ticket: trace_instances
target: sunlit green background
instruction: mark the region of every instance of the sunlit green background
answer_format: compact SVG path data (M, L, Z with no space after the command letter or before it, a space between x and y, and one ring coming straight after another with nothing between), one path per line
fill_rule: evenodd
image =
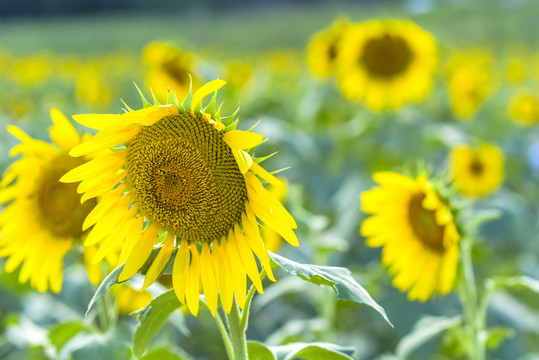
M462 139L475 139L495 143L503 149L506 159L506 182L496 194L474 201L462 200L467 211L498 210L501 217L481 227L482 242L473 253L479 283L488 277L524 274L539 280L539 128L515 126L508 117L508 100L520 87L508 84L505 77L508 59L515 56L526 58L527 81L521 86L539 94L539 37L537 33L538 1L397 1L244 3L198 2L194 4L167 2L105 5L96 4L94 10L50 1L49 7L25 12L0 3L0 169L4 170L13 160L6 153L18 142L3 129L9 124L17 125L36 138L48 139L49 109L56 106L68 116L80 113L120 113L124 100L130 107L139 107L140 101L134 82L150 97L145 81L147 68L142 60L144 47L153 41L168 42L197 55L195 71L204 82L217 78L228 80L224 65L231 61L247 64L253 71L249 86L237 91L223 89L220 96L229 112L240 104L240 128L246 129L261 119L257 130L271 139L259 149L261 155L279 151L267 163L270 170L291 166L281 174L288 180L287 207L299 222L300 249L284 245L278 252L300 262L347 267L387 313L395 328L391 328L373 309L350 302L334 302L333 291L306 283L278 272L280 280L255 299L247 338L277 345L295 341L323 341L356 348L357 359L381 359L394 353L400 340L410 332L418 320L426 315L450 317L461 313L461 305L455 293L423 303L410 301L390 284L392 279L380 263L380 250L368 248L357 231L366 215L359 212L359 194L373 186L372 173L379 170L410 171L422 167L439 174L446 172L449 149ZM331 79L323 83L312 78L305 61L305 49L313 34L330 26L335 18L345 16L355 22L371 19L399 18L412 20L437 37L442 65L431 94L423 102L386 113L372 113L360 103L344 99ZM78 332L94 319L83 316L94 289L88 284L83 266L72 256L65 261L64 287L60 294L41 294L17 282L17 274L0 273L0 359L50 359L49 347L68 344L58 355L62 359L121 359L131 340L135 318L122 317L114 333L102 334L90 330ZM487 359L539 359L539 295L518 290L495 293L488 314L488 326L510 328L508 337L491 349ZM459 122L451 112L443 70L451 53L472 48L486 49L493 57L496 89L470 122ZM196 318L176 312L153 342L191 354L196 359L225 359L224 349L212 317L206 310ZM57 64L71 58L82 64L97 63L101 83L111 94L104 104L93 104L76 99L75 75L64 79ZM410 359L463 359L450 331L428 341L414 352ZM52 69L44 79L25 85L12 77L13 68L18 61L36 57Z

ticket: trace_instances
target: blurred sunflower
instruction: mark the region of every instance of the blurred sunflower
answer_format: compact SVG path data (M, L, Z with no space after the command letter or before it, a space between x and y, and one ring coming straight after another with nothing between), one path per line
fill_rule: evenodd
M339 43L337 50L337 64L340 89L347 98L365 101L366 106L372 110L395 109L406 103L419 101L427 95L432 87L433 77L438 68L439 61L437 43L432 35L417 25L409 21L393 20L377 20L348 26Z
M59 182L60 177L68 171L84 163L84 158L76 159L69 156L68 152L80 143L79 135L72 125L58 109L51 109L51 117L54 125L49 129L51 139L57 146L32 138L15 126L8 126L8 131L22 142L11 149L10 156L23 155L6 170L0 184L0 204L7 204L0 215L0 257L8 257L5 267L6 272L12 272L22 263L19 280L22 284L29 280L32 286L43 292L49 288L57 294L62 288L62 278L63 258L73 246L74 240L84 235L82 228L83 221L96 204L95 199L81 204L81 197L77 192L77 183L67 184Z
M509 83L513 85L517 85L520 84L526 80L526 65L522 58L518 57L512 57L507 60L505 71L506 78Z
M539 123L539 101L537 97L531 92L522 91L513 95L510 100L509 109L509 114L512 119L516 122L522 125L526 126L530 126Z
M145 307L150 303L152 299L152 295L147 291L138 291L131 287L125 284L116 284L111 287L110 291L115 296L117 310L120 315L127 315L134 312L139 310Z
M320 32L313 35L307 48L307 52L306 61L313 75L324 78L334 75L335 66L335 62L337 58L338 43L349 24L349 20L340 18L333 23L331 28Z
M169 44L154 42L146 46L143 53L143 57L144 61L148 67L146 78L146 85L151 88L158 100L163 102L167 100L169 87L178 98L184 98L188 94L191 84L191 79L189 74L193 75L194 62L194 58L193 54L179 49ZM192 80L195 87L198 83L198 81L195 76Z
M447 67L447 80L451 102L451 107L455 115L462 120L467 120L474 116L477 110L487 98L491 91L492 73L491 64L492 60L489 55L480 53L472 53L468 54L459 54L452 57L449 61Z
M460 238L449 206L440 196L425 176L418 176L415 180L400 174L391 172L378 172L373 175L374 180L382 186L361 193L361 210L373 215L362 222L360 233L365 238L369 247L383 247L382 262L394 276L393 285L402 291L408 291L408 299L425 301L435 293L446 294L452 290L458 259L458 246Z
M476 150L469 146L463 144L454 148L451 152L450 156L451 160L450 171L452 179L459 192L465 195L477 197L489 194L498 188L503 181L504 176L503 159L503 155L500 149L495 146L488 144L483 144Z
M40 54L25 58L20 59L14 62L12 69L9 72L16 81L25 86L40 84L46 80L51 76L53 68L53 64L51 56L47 54Z
M102 196L94 210L85 218L84 229L95 224L88 237L86 245L99 243L100 249L114 248L114 244L123 243L120 262L127 261L118 280L123 281L134 275L148 261L155 244L161 245L159 252L146 272L143 289L155 282L177 247L172 274L173 286L179 300L187 305L192 314L198 314L200 282L210 311L215 315L218 293L225 311L230 312L235 292L240 307L244 306L247 274L259 292L264 292L253 251L270 279L274 281L267 253L258 228L257 217L267 226L272 228L291 244L299 245L294 233L295 221L282 205L263 185L259 177L274 185L279 184L279 180L261 167L251 155L254 150L263 140L263 135L235 129L237 122L230 118L221 118L219 112L215 110L215 96L203 110L201 100L219 89L226 83L216 79L200 88L192 98L189 112L170 94L169 102L175 105L152 106L144 100L146 108L119 115L78 115L73 118L83 125L100 130L93 138L73 149L69 154L76 157L111 148L113 152L96 158L67 173L61 180L67 182L81 181L86 190L83 198Z
M103 81L103 76L100 74L104 73L103 64L96 62L92 62L80 67L77 70L75 95L78 102L91 107L105 107L109 105L112 91L110 86Z

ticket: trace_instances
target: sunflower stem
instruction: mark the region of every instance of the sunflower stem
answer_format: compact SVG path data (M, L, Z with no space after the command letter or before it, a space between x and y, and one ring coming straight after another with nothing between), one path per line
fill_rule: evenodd
M117 314L116 309L114 305L112 295L108 292L101 296L98 301L97 314L98 323L101 329L105 332L109 330L116 322Z
M468 357L472 360L485 360L485 352L484 341L481 337L484 330L484 322L480 320L482 317L478 310L478 303L477 290L476 286L471 253L471 239L467 238L462 240L462 258L461 262L463 279L460 289L466 323L466 329L470 339L470 346L468 346Z
M250 308L252 300L256 291L254 284L252 284L247 295L245 305L241 315L241 324L244 330L244 333L247 329L248 325L248 319L250 312ZM262 282L266 276L266 274L265 270L262 270L259 275L261 280Z
M235 360L234 352L232 344L226 327L225 322L227 318L226 314L222 306L219 306L215 317L217 325L223 341L227 355L229 360ZM222 321L224 317L225 321Z
M234 296L232 308L228 320L231 341L235 360L248 360L247 345L246 338L245 329L242 324L242 318L238 304L235 296Z

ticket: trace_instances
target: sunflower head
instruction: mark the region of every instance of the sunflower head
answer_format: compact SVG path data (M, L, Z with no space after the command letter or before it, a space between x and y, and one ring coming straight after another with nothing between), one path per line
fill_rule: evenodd
M9 126L8 131L20 140L20 144L11 149L10 155L23 155L5 171L0 187L0 204L7 204L0 215L0 256L8 258L6 262L6 271L11 272L22 264L19 279L21 283L29 280L31 285L41 291L46 291L49 287L55 292L60 292L62 283L62 265L64 255L72 248L74 240L84 235L82 225L85 218L95 206L95 199L82 204L77 183L66 184L59 181L60 176L85 162L85 158L72 158L66 153L80 143L80 138L77 132L61 112L56 109L51 109L51 117L54 124L49 130L54 145L32 138L15 126ZM20 238L29 240L21 244Z
M74 117L79 123L100 130L94 137L72 150L70 154L76 157L107 151L66 174L61 180L67 182L81 181L86 185L83 200L101 197L97 205L84 221L83 228L94 226L84 244L89 246L97 243L99 249L96 262L117 244L121 244L120 262L126 261L119 281L126 280L144 266L146 270L144 288L152 284L160 275L171 256L175 254L172 276L173 287L180 301L185 302L194 315L198 313L200 282L209 308L215 314L218 293L225 311L230 311L234 292L238 297L239 306L243 306L247 275L259 292L263 291L255 255L270 279L274 280L267 252L258 227L258 220L273 229L294 246L298 244L293 230L296 226L295 221L277 199L264 187L262 181L276 186L281 182L258 164L262 159L254 158L254 149L264 141L261 134L235 129L238 122L233 116L223 118L215 104L217 90L226 83L221 80L213 80L180 102L169 92L168 105L150 104L143 98L144 109L131 110L121 115L80 115ZM155 259L145 266L154 246L161 247ZM202 99L212 93L216 94L206 106L202 106Z
M151 88L159 101L166 101L168 89L172 90L178 97L183 98L187 95L190 89L192 79L190 74L193 74L194 61L194 57L192 53L182 50L170 44L155 42L146 46L143 53L143 58L148 67L148 71L146 77L146 85ZM196 78L194 82L198 83Z
M470 196L477 197L486 195L494 191L500 186L503 181L504 175L504 159L503 154L498 147L484 143L477 150L471 147L463 144L456 147L452 150L450 156L451 160L450 171L453 181L458 191L465 195Z
M408 102L415 102L420 100L431 90L434 74L438 67L438 50L434 37L413 22L397 20L376 20L358 24L350 25L340 39L337 49L337 65L340 88L345 96L351 99L363 100L366 106L372 110L395 109Z
M408 299L425 301L435 293L446 294L451 291L455 277L458 255L458 245L460 237L451 209L447 201L425 176L418 176L416 180L394 172L378 172L372 177L380 185L361 194L361 210L370 215L362 224L360 234L366 237L367 245L371 247L382 247L382 262L394 277L393 284L402 291L408 291Z
M492 59L490 55L485 52L473 51L469 53L459 54L452 57L448 62L446 74L452 109L457 118L461 120L467 120L474 116L478 109L491 93L492 81Z
M325 78L335 74L335 64L338 52L338 43L349 24L349 20L346 18L340 18L335 21L330 29L327 29L313 35L307 49L307 63L313 75L323 78Z
M520 91L513 95L510 100L509 107L509 114L512 119L517 123L524 126L531 126L539 123L539 99L533 93L526 91Z

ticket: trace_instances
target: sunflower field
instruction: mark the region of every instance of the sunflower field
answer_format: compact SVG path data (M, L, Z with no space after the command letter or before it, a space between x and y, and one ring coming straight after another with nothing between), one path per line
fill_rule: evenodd
M537 31L539 3L533 0L447 1L442 0L301 2L203 2L187 7L186 2L158 1L153 8L135 1L128 12L121 1L83 6L75 2L59 11L62 0L49 0L28 10L0 3L0 141L0 359L11 360L245 360L360 360L539 359L539 38Z

